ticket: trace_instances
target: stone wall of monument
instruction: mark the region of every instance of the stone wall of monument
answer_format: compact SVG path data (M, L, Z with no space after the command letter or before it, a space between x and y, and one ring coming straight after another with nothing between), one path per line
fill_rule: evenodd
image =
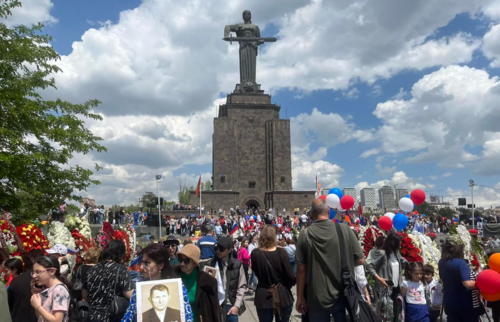
M290 126L290 120L273 120L266 122L266 154L268 159L267 162L267 191L292 191L291 159Z
M234 208L239 205L240 199L240 193L233 191L202 191L202 206L206 208L204 209L211 212L217 212L219 208L221 208L227 211L231 208ZM194 205L199 205L199 197L195 195L195 191L190 191L190 203Z
M268 199L272 199L272 207L281 210L285 207L287 215L293 214L293 208L298 207L301 209L308 208L310 207L315 198L315 191L290 191L284 192L276 191L274 192L270 192L267 194Z

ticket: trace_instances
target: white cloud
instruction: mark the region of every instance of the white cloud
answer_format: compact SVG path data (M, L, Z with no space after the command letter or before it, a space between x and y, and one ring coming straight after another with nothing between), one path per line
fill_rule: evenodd
M485 56L491 60L491 67L500 67L500 24L498 24L493 26L484 36L483 39L483 44L482 49Z
M439 176L435 175L430 175L429 178L433 180L435 180L439 178Z
M447 172L443 174L442 177L447 178L445 177L450 177L454 174L450 172Z
M396 171L396 167L384 167L380 164L376 164L375 167L377 170L379 174L379 175L383 176L387 176L391 175Z
M384 124L378 129L377 137L381 140L381 150L386 153L417 152L406 159L407 162L437 162L439 166L446 168L461 168L467 166L473 166L474 171L481 173L498 173L499 168L494 166L493 162L500 162L500 155L496 154L496 136L499 131L498 124L500 120L500 110L497 103L500 96L500 83L497 77L490 77L486 71L476 69L465 66L449 66L427 75L414 84L409 98L405 100L391 100L378 104L373 114ZM467 147L476 147L483 146L483 156L476 155L469 151ZM408 124L411 119L411 126L405 127L404 131L400 130L402 124ZM489 163L477 163L481 158Z
M349 123L349 118L345 118L338 114L334 113L325 114L314 107L311 114L303 113L291 118L291 125L292 145L304 146L312 142L318 142L327 147L330 147L353 140L364 142L372 140L372 130L358 130L354 123Z
M380 149L376 148L372 148L374 149L370 149L363 152L360 156L362 158L368 158L370 156L375 155L379 153L380 153Z
M55 17L51 16L50 11L54 4L49 0L22 0L21 2L22 6L12 10L12 15L4 22L10 27L17 25L28 25L35 24L41 22L46 24L54 23L58 21Z
M323 160L312 162L293 159L292 162L293 166L292 170L293 184L294 190L315 190L315 182L316 174L318 174L318 180L323 188L330 188L338 185L340 177L343 175L344 170L339 166Z
M487 187L474 187L474 203L476 207L493 208L500 206L500 182L491 188ZM470 189L466 189L462 190L448 187L446 191L447 195L444 199L446 202L449 202L453 205L458 206L458 198L467 198L467 204L472 203L471 193Z

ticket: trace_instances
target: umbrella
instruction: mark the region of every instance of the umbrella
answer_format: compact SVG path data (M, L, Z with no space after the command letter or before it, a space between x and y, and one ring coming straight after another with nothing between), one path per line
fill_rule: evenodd
M189 217L196 217L198 215L194 214L190 214Z

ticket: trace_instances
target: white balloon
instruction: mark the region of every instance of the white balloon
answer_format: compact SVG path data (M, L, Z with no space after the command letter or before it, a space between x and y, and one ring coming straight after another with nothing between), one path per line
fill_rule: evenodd
M400 209L401 209L406 212L410 212L413 211L414 207L414 203L413 202L410 198L405 197L400 199L399 204Z
M394 213L390 212L387 213L383 216L386 216L390 218L392 221L395 215Z
M331 208L340 208L340 201L339 197L335 194L332 193L332 194L327 195L326 201L327 205Z

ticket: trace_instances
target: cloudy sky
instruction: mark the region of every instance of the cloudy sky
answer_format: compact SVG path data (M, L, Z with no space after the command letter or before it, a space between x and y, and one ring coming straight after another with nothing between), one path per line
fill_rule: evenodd
M206 181L210 176L213 122L217 107L238 81L238 48L221 40L225 24L240 22L242 10L249 9L263 36L276 36L278 42L261 46L258 58L257 80L281 107L281 118L290 118L292 126L293 189L313 189L316 172L323 187L378 187L389 184L410 189L417 188L452 199L470 196L469 178L484 186L475 188L475 204L486 207L500 206L500 24L500 2L488 0L444 0L432 1L362 0L314 1L292 0L111 0L105 1L23 0L23 8L15 11L8 24L46 22L45 31L54 37L52 44L62 58L58 63L64 72L54 76L59 90L44 92L46 99L58 97L77 103L96 97L104 103L95 111L104 116L104 122L87 122L92 131L103 138L108 153L75 156L71 163L91 167L96 163L104 167L95 178L102 181L101 186L91 187L85 194L106 205L136 202L145 190L156 190L155 174L162 174L161 194L174 200L180 181L195 184L200 172Z

